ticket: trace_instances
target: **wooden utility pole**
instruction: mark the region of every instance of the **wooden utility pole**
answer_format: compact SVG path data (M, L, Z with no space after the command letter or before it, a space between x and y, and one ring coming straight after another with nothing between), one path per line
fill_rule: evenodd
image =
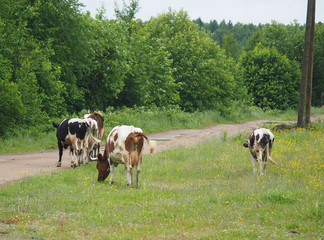
M298 110L298 114L297 127L307 127L310 122L310 110L311 102L312 80L313 56L314 37L315 21L315 0L308 0L307 16L306 25L305 38L303 60L302 71L302 75L300 87L300 92ZM305 115L305 120L303 119Z
M308 73L306 87L306 97L305 116L305 126L307 127L310 122L311 108L312 85L313 69L313 60L314 46L314 42L315 22L315 0L313 0L314 2L312 8L312 20L310 34L310 39L309 54Z

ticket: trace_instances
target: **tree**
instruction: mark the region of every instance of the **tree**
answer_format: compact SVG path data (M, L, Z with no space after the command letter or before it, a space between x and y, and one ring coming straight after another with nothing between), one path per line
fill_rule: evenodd
M125 79L130 67L127 61L127 56L129 52L127 39L128 31L127 27L120 24L113 20L108 20L103 18L99 19L93 19L88 16L88 20L91 31L89 33L89 40L93 54L89 60L91 62L91 66L89 70L86 74L81 86L84 91L86 101L84 107L92 109L99 109L103 111L110 106L117 106L119 103L118 96L123 91L125 84Z
M246 46L245 47L245 51L250 51L254 50L254 49L257 45L263 41L263 36L261 31L259 30L253 34L249 39L247 42Z
M275 22L277 21L273 21L270 25L265 26L262 30L263 34L262 44L267 47L276 47L280 54L285 55L291 60L295 60L301 63L302 47L303 36L303 32L301 26L296 22L293 23L286 26L283 24Z
M226 57L224 52L210 37L205 31L201 31L197 25L190 21L186 12L182 11L176 12L169 10L169 12L158 16L157 18L152 18L147 24L147 28L151 35L162 41L167 50L171 55L172 61L172 66L175 70L173 76L176 82L181 85L180 94L180 107L186 111L190 111L214 109L224 113L228 110L234 97L235 81L230 69L231 63Z
M12 129L17 123L17 121L26 111L22 102L20 92L18 91L18 87L16 83L11 82L11 77L12 71L10 61L6 60L0 55L0 136L1 136L8 131L8 127Z
M228 57L232 57L233 59L237 60L239 56L239 48L238 43L235 37L234 33L228 33L230 34L225 34L223 37L223 49L225 49L226 54Z
M138 26L130 37L129 47L130 46L129 52L127 57L130 68L125 78L125 85L123 90L119 96L119 101L120 105L124 105L129 107L138 106L149 106L154 105L160 107L164 107L179 104L179 84L176 83L172 75L174 71L172 67L172 60L170 55L163 43L147 32L147 27Z
M53 53L47 44L42 42L33 36L29 25L30 21L35 15L35 8L29 7L30 2L21 0L20 1L6 0L2 6L0 14L2 20L0 24L0 54L4 60L10 64L10 77L4 78L4 84L8 87L9 85L12 93L17 87L17 94L13 94L13 99L19 99L23 106L22 108L27 114L21 115L17 114L15 123L26 128L33 125L37 122L41 123L47 120L49 114L57 116L57 111L62 104L62 98L60 95L62 88L57 78L59 74L59 69L53 66L49 60ZM6 84L8 80L11 84Z
M316 27L315 33L314 48L314 58L313 77L312 100L312 104L315 106L319 107L324 104L324 70L323 72L324 66L324 24L317 24Z
M63 88L60 94L64 99L63 103L57 105L61 107L60 112L66 111L71 112L80 111L86 105L85 96L86 91L83 87L88 80L87 77L91 68L94 51L91 47L91 36L88 18L81 14L79 9L81 5L77 0L36 0L32 1L27 1L25 8L30 11L29 16L25 19L31 35L36 39L53 51L49 58L53 67L60 70L59 83Z
M289 60L286 56L280 54L277 49L273 47L271 48L263 47L260 43L253 51L245 52L240 61L243 73L243 78L253 99L254 105L255 105L264 109L276 109L283 110L293 108L296 106L298 93L298 79L300 75L299 68L297 62Z
M118 24L128 29L128 34L126 34L127 48L127 54L126 58L129 69L125 74L123 90L119 93L117 106L125 106L129 107L140 106L149 106L154 105L160 107L164 106L177 105L179 100L178 85L174 81L172 74L174 70L172 69L170 55L161 41L153 36L150 35L146 25L140 20L135 21L135 15L138 11L138 1L132 0L129 5L124 4L123 9L115 9Z

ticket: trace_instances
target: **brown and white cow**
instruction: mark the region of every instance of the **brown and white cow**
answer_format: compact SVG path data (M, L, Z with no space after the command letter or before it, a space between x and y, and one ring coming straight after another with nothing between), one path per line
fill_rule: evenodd
M105 146L105 150L103 156L99 153L97 161L98 177L98 181L104 181L108 176L111 171L111 177L110 184L114 184L114 168L118 166L118 164L125 164L125 173L127 181L127 185L130 187L132 186L132 169L136 166L136 186L138 186L139 181L139 177L142 160L144 141L145 138L148 142L150 147L150 153L153 153L154 149L156 145L155 141L149 140L140 128L132 126L120 125L122 126L115 126L109 134Z
M62 158L63 152L63 148L70 147L71 161L71 167L75 167L80 164L81 161L83 161L83 154L86 149L89 148L89 139L90 139L97 143L101 141L96 138L98 134L98 129L96 121L92 119L85 119L74 118L70 119L66 119L62 120L59 124L53 122L53 126L58 129L56 134L59 150L59 159L56 167L61 167Z
M97 122L98 130L98 140L101 140L104 136L105 132L104 125L104 116L99 112L92 112L91 114L89 110L87 115L86 113L83 117L85 119L92 119L96 121ZM100 150L100 143L93 143L92 139L89 139L89 145L92 145L93 147L94 148L89 148L86 155L87 161L86 159L87 163L90 159L90 157L91 153L93 157L95 157L99 154Z
M276 163L270 156L274 141L274 136L270 130L265 128L257 128L250 134L249 138L246 143L243 144L244 147L249 148L251 157L252 158L253 172L255 174L257 170L257 161L259 165L260 176L261 175L262 175L266 167L268 160L275 165Z

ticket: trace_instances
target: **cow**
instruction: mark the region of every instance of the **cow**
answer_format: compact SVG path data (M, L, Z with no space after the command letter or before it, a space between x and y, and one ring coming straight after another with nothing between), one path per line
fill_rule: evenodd
M89 110L87 115L86 113L83 117L83 119L92 119L96 121L97 122L98 130L98 139L101 140L104 136L105 132L104 123L104 116L99 112L92 112L91 114ZM90 157L91 153L93 157L95 157L99 154L100 150L100 143L93 143L93 139L89 139L89 145L93 145L93 148L89 148L87 154L86 153L87 162L91 159Z
M250 135L248 140L244 143L243 144L244 147L249 148L250 153L252 160L253 169L253 173L255 174L257 170L257 161L259 165L259 175L263 175L265 169L267 164L268 160L273 164L277 164L270 156L274 141L274 136L270 130L265 128L256 128Z
M141 129L133 126L121 125L113 128L109 134L105 146L104 154L99 153L97 159L98 181L104 181L108 176L111 171L111 177L110 184L114 184L114 168L121 164L125 164L125 173L127 182L127 186L132 187L132 169L136 166L136 187L138 187L140 170L142 161L143 148L144 144L144 138L149 143L150 153L153 153L156 145L156 142L148 139Z
M104 124L105 119L103 115L99 112L95 112L91 113L90 112L89 110L88 113L83 116L84 119L88 119L89 118L93 119L97 121L98 129L98 139L100 140L104 137L105 133L105 129ZM88 158L90 158L90 154L92 153L92 156L95 157L99 154L100 150L100 143L96 144L95 144L93 148L93 151L90 151L89 154Z
M56 135L58 144L59 152L59 159L56 167L61 167L62 158L63 152L63 148L66 149L70 146L71 163L71 167L75 168L76 166L80 164L81 160L83 161L83 152L88 148L89 138L96 142L101 142L96 138L98 130L96 121L89 119L85 119L73 118L71 119L66 119L62 120L59 124L54 122L52 123L55 128L57 128L57 132Z

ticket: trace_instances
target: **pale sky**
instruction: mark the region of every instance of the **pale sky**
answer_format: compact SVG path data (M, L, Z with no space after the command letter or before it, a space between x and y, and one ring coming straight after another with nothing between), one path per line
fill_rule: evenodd
M140 9L136 16L136 19L149 20L151 16L155 17L159 14L167 12L169 7L173 10L178 10L182 9L188 12L191 20L196 19L199 17L205 22L209 22L211 20L215 20L219 23L224 19L227 23L230 19L233 24L239 22L245 24L252 23L256 25L260 23L262 24L269 23L273 20L285 24L289 24L296 20L300 24L305 24L308 0L201 0L197 1L191 0L139 0ZM115 18L114 13L115 1L121 10L123 4L123 0L78 0L82 3L87 6L82 10L91 12L91 16L94 17L97 11L96 11L103 3L107 13L106 18ZM316 22L320 22L324 23L324 0L317 0L316 3L316 15L315 13ZM129 4L129 0L125 0L125 4Z

